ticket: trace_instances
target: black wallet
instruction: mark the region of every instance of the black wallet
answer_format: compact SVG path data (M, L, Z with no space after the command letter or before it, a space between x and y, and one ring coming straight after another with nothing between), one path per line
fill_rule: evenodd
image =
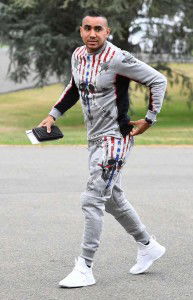
M54 124L51 128L51 132L49 134L47 131L47 127L41 127L33 128L32 131L35 136L39 142L53 140L63 138L64 135L63 134L59 128L55 125Z

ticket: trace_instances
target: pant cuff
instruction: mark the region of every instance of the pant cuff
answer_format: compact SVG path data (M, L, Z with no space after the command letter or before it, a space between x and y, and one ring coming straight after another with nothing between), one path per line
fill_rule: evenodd
M82 252L80 256L85 259L92 261L93 261L93 256L94 258L95 251L94 251L87 249L82 249Z
M145 244L149 242L150 238L150 237L149 233L145 230L137 234L133 235L133 236L137 243L138 242L142 242L140 243Z

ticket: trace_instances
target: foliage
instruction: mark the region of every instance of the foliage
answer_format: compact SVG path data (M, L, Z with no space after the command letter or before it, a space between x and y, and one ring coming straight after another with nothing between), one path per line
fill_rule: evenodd
M133 30L138 25L138 30L142 30L142 27L146 26L146 33L144 36L144 43L148 44L151 40L151 46L150 61L151 59L151 54L155 54L160 58L154 66L157 70L164 72L168 79L171 87L175 84L180 84L183 92L186 94L188 100L187 102L190 109L193 102L193 85L192 78L183 74L183 72L179 72L171 69L167 64L162 62L162 54L166 53L178 57L182 57L183 55L192 56L193 52L193 17L192 19L193 4L193 0L164 0L160 1L152 0L147 0L145 8L141 17L141 24L136 23L132 24ZM145 98L148 99L148 95L146 94ZM168 100L169 96L167 96Z
M193 6L193 0L164 0L160 1L152 0L149 3L149 9L147 14L148 18L148 28L146 37L151 39L153 42L153 49L152 49L154 53L159 53L166 52L175 54L176 50L181 54L185 54L187 55L192 54L193 44L193 20L192 16ZM155 27L156 29L156 37L155 34Z
M80 41L77 30L77 20L79 17L80 9L74 9L73 3L69 2L68 9L63 8L63 0L39 0L41 1L33 0L17 0L13 1L9 0L5 4L1 6L0 31L0 36L3 43L9 45L10 49L11 67L10 65L11 77L15 82L20 82L27 77L31 70L35 70L37 74L37 78L34 79L40 84L45 83L48 77L54 73L60 78L64 76L64 70L68 70L69 64L69 58L73 49L76 48Z
M34 79L38 85L42 85L47 82L50 75L55 74L62 80L68 79L70 67L69 61L72 52L81 42L79 34L79 27L81 23L81 17L86 9L101 8L109 20L112 31L113 42L118 46L131 52L136 52L141 49L138 44L134 45L129 37L143 29L144 31L143 22L139 25L139 18L147 23L146 32L146 39L151 39L153 44L152 53L161 53L165 51L170 51L174 46L177 40L182 43L186 42L184 53L190 54L193 48L193 36L191 31L193 28L193 20L191 16L193 5L191 0L165 0L161 1L149 0L99 0L97 1L91 0L0 0L0 43L9 45L11 62L9 72L12 79L16 82L20 82L26 79L32 69L37 75ZM183 85L189 88L189 104L193 99L193 94L191 86L191 79L181 74L175 74L164 64L158 63L156 67L160 70L165 70L170 79L171 84L181 76ZM177 16L178 23L173 22Z
M138 0L133 0L131 5L130 1L118 1L114 0L105 2L100 0L97 2L86 0L77 1L73 0L10 0L6 1L1 1L0 17L0 37L2 42L9 45L10 49L11 66L10 67L11 78L16 82L20 82L26 78L33 68L39 76L35 79L42 85L51 74L55 73L59 78L68 74L69 68L69 58L72 52L81 42L79 35L79 26L81 22L81 16L86 9L103 7L104 11L108 17L112 16L111 20L112 28L112 33L117 44L125 48L129 47L127 40L129 22L135 17L143 2ZM128 21L123 23L124 19Z

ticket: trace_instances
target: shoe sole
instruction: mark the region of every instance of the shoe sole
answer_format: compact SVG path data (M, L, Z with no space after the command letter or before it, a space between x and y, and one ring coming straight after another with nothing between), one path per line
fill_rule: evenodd
M167 248L163 247L163 251L162 254L161 252L159 256L154 259L153 258L149 265L144 268L139 272L136 273L130 272L132 275L136 275L144 273L147 269L148 270L153 263L164 255L166 251L166 249Z
M86 285L74 286L70 286L59 284L59 287L62 288L79 288L89 286L96 284L96 281L92 282L94 283L84 284Z

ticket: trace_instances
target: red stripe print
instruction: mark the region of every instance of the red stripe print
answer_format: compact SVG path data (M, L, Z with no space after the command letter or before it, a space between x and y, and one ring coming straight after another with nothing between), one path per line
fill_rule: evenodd
M95 55L93 55L92 69L91 72L90 82L92 82L92 77L94 68L95 60Z
M109 47L107 52L104 58L104 62L106 62L107 57L110 51L111 47Z
M79 63L79 73L80 75L82 64L82 58L81 56Z
M86 61L85 57L83 57L83 62L84 60L83 65L82 78L83 81L85 71Z
M100 54L98 60L98 62L96 70L95 77L97 75L98 69L100 63L100 59L105 50L105 48Z
M80 54L79 59L80 57L79 70L79 74L81 74L82 68L83 66L82 61L83 63L83 58L85 53L85 49L83 49L84 51Z
M114 146L114 142L115 138L113 137L111 137L111 158L113 158Z
M82 47L79 47L75 50L74 54L78 54L77 53L80 49Z
M112 56L111 54L110 61L112 59L115 53L115 51L113 51Z
M123 143L123 147L122 154L121 158L123 158L125 149L126 141L126 137L124 137Z
M77 60L82 52L83 52L84 48L85 47L81 47L79 48L78 49L76 53L75 52L76 56L76 58Z

